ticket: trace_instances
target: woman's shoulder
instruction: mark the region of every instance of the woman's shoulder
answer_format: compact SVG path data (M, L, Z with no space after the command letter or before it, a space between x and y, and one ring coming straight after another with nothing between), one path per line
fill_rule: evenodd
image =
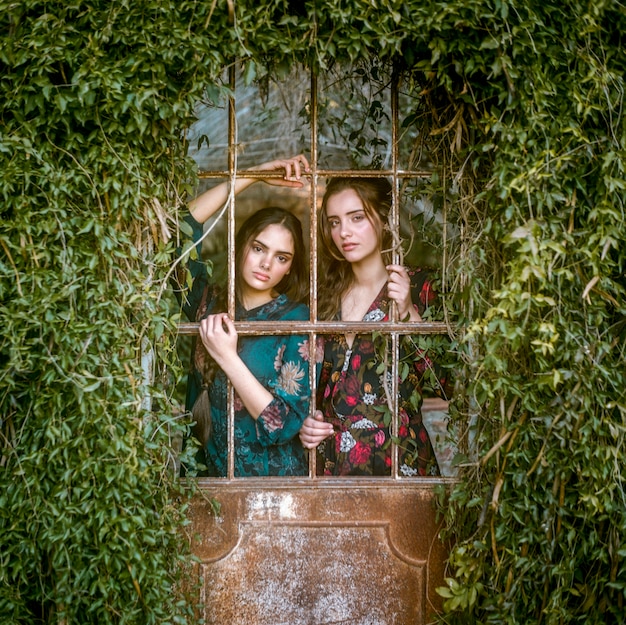
M295 320L309 320L309 307L303 303L297 302L287 299L284 319Z
M432 276L435 272L435 267L425 266L408 265L405 267L409 275L418 275L427 277Z
M203 224L196 220L191 212L187 211L182 217L182 221L179 223L181 231L191 240L196 241L202 236L204 229Z

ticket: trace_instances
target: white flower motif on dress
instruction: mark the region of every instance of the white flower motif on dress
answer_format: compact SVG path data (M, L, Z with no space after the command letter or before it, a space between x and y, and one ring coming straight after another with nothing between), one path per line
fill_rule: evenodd
M377 425L367 418L363 418L358 421L354 423L351 427L355 429L377 429Z
M274 360L274 367L275 371L279 372L281 367L284 351L285 353L286 345L284 344L282 345L281 345L278 351Z
M377 398L376 394L370 393L365 393L362 398L364 404L369 405L374 405Z
M303 379L305 374L303 369L296 362L290 361L282 366L277 383L277 387L283 390L288 394L293 395L299 395L301 386L300 381Z
M362 320L366 322L377 321L382 321L385 317L385 312L379 309L374 309L366 314Z
M298 353L304 362L309 362L309 358L310 352L309 347L310 343L308 339L306 339L298 344ZM324 341L322 337L317 337L316 343L315 354L315 362L319 363L323 362L324 346Z
M385 373L379 375L379 380L381 387L381 396L384 396L385 392L385 388L391 390L393 382L393 377L390 370ZM398 395L400 395L398 389Z
M355 440L352 436L349 431L345 431L341 433L340 447L340 451L345 453L350 451L356 444Z
M400 472L403 476L412 477L418 475L418 470L403 463L400 467Z

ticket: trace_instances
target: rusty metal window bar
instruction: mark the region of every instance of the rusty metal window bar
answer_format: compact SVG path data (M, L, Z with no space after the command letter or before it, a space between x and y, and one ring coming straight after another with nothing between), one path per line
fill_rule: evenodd
M313 411L317 387L316 372L316 340L319 335L342 333L372 333L372 324L365 322L320 321L317 317L318 286L318 244L317 240L319 193L321 181L335 176L350 177L386 177L392 180L392 196L391 219L394 228L399 228L400 206L399 199L401 182L412 179L429 180L433 172L427 169L413 169L400 164L399 93L399 80L394 72L390 85L391 133L389 166L375 169L320 167L319 126L319 89L318 76L311 74L309 100L311 181L309 195L310 295L310 318L308 322L283 321L278 325L273 322L234 322L239 336L253 336L291 334L308 335L310 350L309 359L310 365L311 410ZM391 435L396 436L398 432L398 374L399 344L401 335L447 335L446 323L440 322L402 323L397 317L397 312L392 305L390 321L376 327L378 332L391 338L391 403L393 418ZM227 170L200 170L200 179L230 180L231 188L237 175L238 153L236 95L228 97L228 125ZM235 197L230 193L226 212L228 241L228 312L234 319L235 303L234 271L235 265ZM234 476L234 390L229 382L228 419L228 466L226 478L203 478L223 484L224 480L249 481L255 479L290 482L307 478L283 477L243 478ZM376 477L377 484L382 480L406 480L398 472L399 458L398 446L394 442L390 477ZM317 475L316 453L310 452L309 478L313 480L328 480L337 481L337 477L321 477ZM180 335L191 335L198 332L199 323L179 323ZM246 169L246 178L264 178L283 175ZM229 86L232 94L236 94L237 74L234 66L229 71ZM274 154L272 158L292 156L292 154ZM398 263L398 252L393 251L393 262ZM367 478L352 477L361 483Z

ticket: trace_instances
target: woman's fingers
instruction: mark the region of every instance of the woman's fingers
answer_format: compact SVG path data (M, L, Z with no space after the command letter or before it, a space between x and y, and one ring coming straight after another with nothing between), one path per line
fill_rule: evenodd
M389 274L387 289L389 297L397 303L398 315L400 320L407 321L412 318L415 322L420 320L418 313L414 312L414 308L411 296L411 284L409 274L404 266L395 264L391 264L386 267Z
M310 172L310 167L308 161L304 155L299 155L290 159L289 159L291 167L291 176L297 180L299 180L306 173ZM286 178L290 178L289 173L290 173L286 168Z
M387 265L387 271L389 272L388 289L389 296L397 301L399 297L403 299L410 293L410 279L406 270L402 265Z
M321 411L317 410L314 415L307 417L304 421L300 431L300 439L304 447L308 449L312 449L316 447L324 440L334 433L332 424L325 422Z
M309 162L303 154L286 159L278 159L261 165L259 169L269 171L284 170L284 174L283 178L269 178L265 181L271 185L279 186L302 187L303 185L302 177L310 172Z
M236 348L237 340L238 336L234 324L226 312L217 314L211 315L201 320L199 330L201 339L207 350L214 358L225 349Z

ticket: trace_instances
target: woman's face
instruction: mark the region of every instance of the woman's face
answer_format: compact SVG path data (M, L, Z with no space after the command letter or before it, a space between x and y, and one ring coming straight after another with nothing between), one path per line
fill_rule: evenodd
M289 273L295 252L293 239L290 231L281 225L273 224L266 227L249 242L243 258L241 273L244 295L257 297L265 295L271 299L274 288L279 284L285 275Z
M345 189L328 198L326 205L326 215L330 230L331 237L338 250L348 262L353 263L364 261L374 256L380 256L380 250L378 234L366 212L358 194L353 189Z

